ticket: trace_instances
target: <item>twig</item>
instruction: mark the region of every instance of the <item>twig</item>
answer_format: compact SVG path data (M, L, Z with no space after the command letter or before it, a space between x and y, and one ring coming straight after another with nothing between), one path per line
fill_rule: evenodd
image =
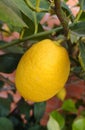
M15 89L15 87L14 83L7 78L6 78L2 75L0 73L0 80L1 80L6 83L10 85L12 87L9 89ZM3 88L5 90L10 88ZM1 92L2 90L3 89L0 90Z
M68 19L63 11L61 7L61 0L54 0L55 8L55 12L59 19L63 27L65 36L68 37L69 29L68 23Z
M68 18L67 18L65 13L63 11L61 7L61 0L54 0L55 8L55 12L58 17L60 21L62 26L63 26L64 32L65 37L68 44L69 56L72 52L72 48L71 50L72 46L71 41L69 37L69 23L68 25L69 21Z
M55 32L57 32L63 29L62 27L58 27L58 28L53 29L39 33L34 34L30 36L26 37L22 39L15 40L6 44L1 45L0 48L0 49L4 49L4 48L12 46L18 44L22 42L24 42L31 39L40 37L41 36L45 36Z
M29 1L31 0L24 0L29 8L33 11L38 12L48 12L48 9L40 8L35 8L34 5ZM38 2L37 4L39 4Z
M1 87L0 92L3 91L14 90L15 90L15 88L11 86L12 87L2 88Z

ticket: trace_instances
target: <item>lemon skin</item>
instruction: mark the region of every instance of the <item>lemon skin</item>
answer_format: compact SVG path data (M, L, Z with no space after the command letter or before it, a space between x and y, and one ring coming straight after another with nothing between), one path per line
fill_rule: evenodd
M17 89L20 93L26 100L30 100L34 102L40 102L45 101L49 99L59 92L64 86L68 78L70 70L70 62L67 50L63 47L59 45L55 44L55 42L49 39L46 39L34 44L33 44L31 48L26 51L22 57L17 67L16 72L15 81L16 87Z

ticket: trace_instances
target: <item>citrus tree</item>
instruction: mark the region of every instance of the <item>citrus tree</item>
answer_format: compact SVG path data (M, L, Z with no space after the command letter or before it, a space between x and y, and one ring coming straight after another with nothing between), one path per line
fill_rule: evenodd
M7 98L0 98L0 129L3 130L69 130L84 130L85 128L85 104L84 100L75 102L71 99L64 100L66 93L65 88L64 88L69 76L73 74L77 76L78 78L85 79L85 0L79 0L76 6L79 7L79 12L75 17L66 2L69 0L62 0L64 1L58 0L1 0L0 3L0 48L3 53L0 57L0 91L7 91ZM44 113L47 100L54 96L56 94L58 98L63 101L61 107L57 110L50 112L49 119L46 126L41 125L40 121ZM41 20L47 12L51 16L56 16L61 23L50 28L49 29L47 23L42 24ZM10 110L10 107L14 100L13 95L17 90L20 92L21 96L13 110ZM16 70L15 82L13 82L3 76L3 73L10 74L14 72ZM18 39L12 40L13 32L18 32ZM84 108L83 111L79 113L78 109L81 104ZM30 105L26 100L30 100L34 102ZM5 84L8 84L8 87L4 88ZM7 42L6 38L11 39Z

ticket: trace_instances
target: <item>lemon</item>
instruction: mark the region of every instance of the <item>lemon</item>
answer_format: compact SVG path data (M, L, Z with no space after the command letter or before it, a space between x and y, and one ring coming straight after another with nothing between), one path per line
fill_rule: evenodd
M57 94L56 96L62 101L65 99L66 95L66 89L63 87Z
M63 88L68 78L70 70L70 62L68 54L65 48L59 45L58 45L53 41L49 39L46 39L34 44L33 44L31 48L25 52L20 61L17 67L16 72L15 81L16 87L17 89L20 93L26 100L30 100L34 102L41 102L49 99L55 95L57 93Z

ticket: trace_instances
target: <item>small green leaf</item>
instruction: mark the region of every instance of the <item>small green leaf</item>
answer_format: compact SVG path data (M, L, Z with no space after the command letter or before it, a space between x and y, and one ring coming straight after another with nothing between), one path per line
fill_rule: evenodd
M62 115L56 111L53 111L50 115L57 121L61 129L64 127L65 123L65 121Z
M80 42L79 45L79 51L80 49L79 54L79 60L81 65L84 71L85 69L85 44L82 42Z
M66 111L75 112L77 112L77 110L74 102L70 99L66 100L65 100L62 105L62 109Z
M35 103L34 106L34 116L37 121L38 122L39 122L43 115L45 111L46 103L47 102L42 102L40 103Z
M61 130L58 122L51 116L50 117L48 121L47 126L48 130Z
M4 117L0 117L0 130L14 130L12 122L8 119Z
M72 43L73 45L73 43L77 43L77 41L78 41L80 37L74 32L73 31L69 31L69 36Z
M0 72L8 73L12 73L16 68L19 61L22 55L22 54L6 53L8 54L6 54L0 55Z
M0 116L7 116L9 114L10 110L10 106L11 100L9 98L5 99L6 98L0 98Z
M85 117L81 117L77 118L73 123L72 126L72 130L85 130Z
M76 35L80 36L78 37L85 36L85 27L84 29L85 25L85 21L80 21L82 22L77 22L70 27L71 30L76 33Z
M82 10L85 10L85 0L79 0L79 3Z

